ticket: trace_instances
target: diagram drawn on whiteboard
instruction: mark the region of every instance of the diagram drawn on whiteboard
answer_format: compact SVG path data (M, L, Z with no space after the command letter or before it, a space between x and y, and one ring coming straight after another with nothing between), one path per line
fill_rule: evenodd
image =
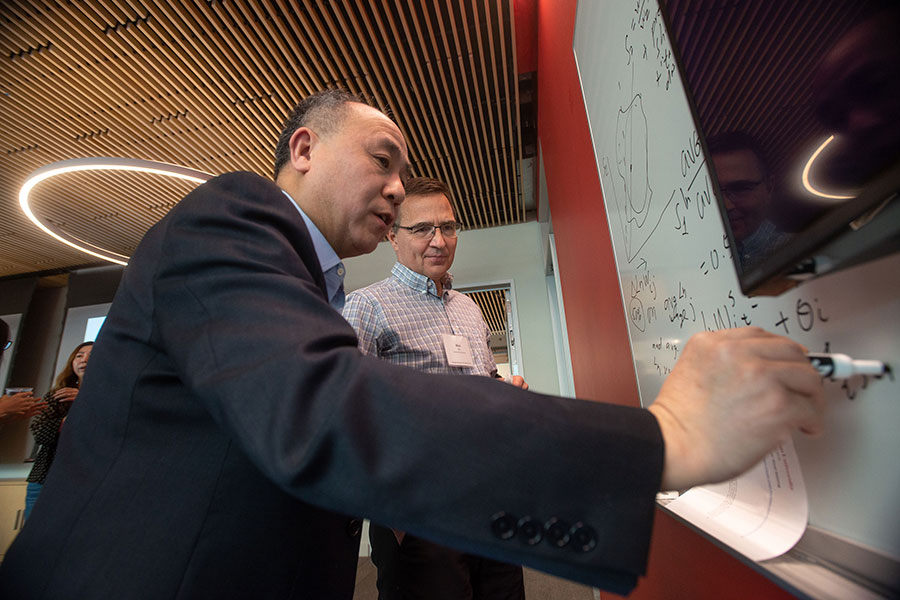
M622 230L627 262L631 263L639 254L658 226L668 206L674 197L674 191L663 207L654 206L654 195L649 179L650 166L649 147L649 126L640 93L633 96L627 107L620 107L617 116L615 139L615 165L612 169L608 157L603 158L602 165L604 174L611 183L611 190Z

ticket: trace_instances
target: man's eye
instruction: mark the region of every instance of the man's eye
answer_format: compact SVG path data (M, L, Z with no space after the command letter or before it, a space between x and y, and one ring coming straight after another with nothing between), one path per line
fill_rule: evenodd
M390 160L386 157L382 156L375 156L376 161L384 168L388 168L390 164Z
M419 224L418 225L414 225L410 231L415 235L423 235L430 232L432 228L432 225Z

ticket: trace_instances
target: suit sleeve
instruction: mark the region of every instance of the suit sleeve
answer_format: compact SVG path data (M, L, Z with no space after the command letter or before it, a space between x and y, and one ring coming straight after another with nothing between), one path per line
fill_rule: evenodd
M241 180L220 178L215 191L184 199L193 207L168 216L153 287L153 343L168 355L184 384L267 477L296 498L340 513L357 515L469 552L528 566L585 583L622 592L630 589L645 566L663 455L659 427L646 410L533 394L485 377L429 375L360 354L353 329L327 302L316 278L317 260L296 209L269 183L261 191Z

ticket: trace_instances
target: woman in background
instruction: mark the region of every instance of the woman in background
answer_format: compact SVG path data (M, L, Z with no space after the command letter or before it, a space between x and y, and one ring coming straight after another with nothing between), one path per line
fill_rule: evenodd
M26 521L38 496L54 458L61 428L76 396L80 387L92 348L93 342L82 342L72 352L50 391L44 397L47 405L31 423L31 429L36 443L40 445L35 461L27 480L25 508Z

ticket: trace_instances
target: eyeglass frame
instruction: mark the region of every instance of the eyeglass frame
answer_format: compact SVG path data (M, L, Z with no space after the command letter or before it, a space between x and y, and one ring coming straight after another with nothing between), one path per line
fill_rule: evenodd
M739 203L744 199L756 193L761 185L767 184L767 178L757 180L738 181L720 187L723 195L733 202Z
M446 222L436 225L429 223L420 223L409 226L403 226L395 223L393 226L394 230L401 229L407 230L412 235L418 239L431 241L434 237L436 230L440 229L442 237L453 239L457 237L458 233L463 227L462 223L455 221L450 222ZM422 233L418 233L414 230L424 227L430 227L430 231L426 232L422 229ZM445 233L444 228L450 226L452 229L451 233Z

